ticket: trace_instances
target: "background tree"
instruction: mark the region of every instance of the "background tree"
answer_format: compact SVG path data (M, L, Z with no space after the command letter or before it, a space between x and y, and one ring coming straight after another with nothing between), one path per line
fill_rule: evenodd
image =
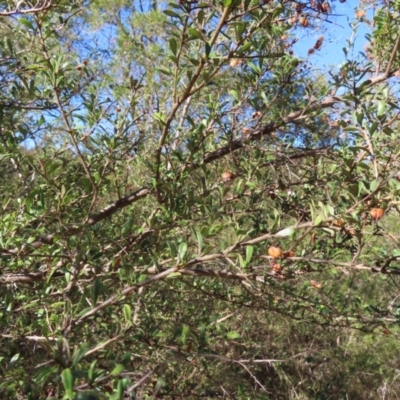
M300 398L397 398L399 280L398 219L398 141L399 2L387 2L370 10L367 2L358 5L353 26L370 28L368 49L357 55L350 39L344 48L345 62L322 73L313 63L314 57L330 45L323 34L337 18L338 3L319 2L225 1L163 3L47 0L36 4L0 2L0 22L4 38L0 44L0 152L1 190L0 249L1 393L3 398L125 399L141 398ZM294 45L305 41L312 28L319 33L304 57Z

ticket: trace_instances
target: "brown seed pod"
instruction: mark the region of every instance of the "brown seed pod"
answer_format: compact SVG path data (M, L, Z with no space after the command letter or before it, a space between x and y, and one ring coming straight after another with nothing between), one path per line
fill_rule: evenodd
M339 122L335 120L334 121L330 121L329 124L330 127L335 128L339 127Z
M342 227L345 223L343 219L341 217L340 219L334 220L332 223L332 225L339 227Z
M347 233L352 236L354 236L358 233L357 232L354 228L350 227L346 229L346 233Z
M311 244L315 244L316 242L316 234L314 231L311 235L311 236L310 240Z
M324 39L321 35L321 38L320 36L314 46L315 51L316 50L320 49L320 48L322 45Z
M307 17L308 16L302 16L300 19L300 24L304 27L308 27L309 23Z
M255 118L260 118L262 115L263 114L259 111L257 111L253 113L252 116L253 120Z
M330 4L326 2L325 2L321 4L321 11L324 13L328 13L330 9Z
M283 258L289 258L294 256L294 251L290 250L291 251L287 251L283 252Z
M250 135L252 131L252 130L246 127L245 126L242 130L242 132L246 135Z
M280 247L270 246L268 249L268 255L274 258L280 258L282 255L283 254L282 249L278 248Z
M378 220L382 218L384 214L384 210L381 208L373 208L370 210L370 214L371 216L374 220Z
M310 285L318 289L321 289L322 288L322 284L317 282L313 280L310 280Z
M276 273L278 273L282 272L283 268L280 264L274 264L272 268L272 271Z
M231 180L235 178L235 174L229 171L226 171L222 173L222 178L224 181Z

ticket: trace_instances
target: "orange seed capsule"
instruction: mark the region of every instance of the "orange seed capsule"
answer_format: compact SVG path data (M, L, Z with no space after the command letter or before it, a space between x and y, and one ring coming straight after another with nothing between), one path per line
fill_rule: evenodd
M373 208L370 210L370 214L371 216L374 220L378 220L382 218L384 214L384 210L381 208Z
M356 17L361 19L362 18L366 15L366 12L364 10L360 10L356 12Z
M279 247L271 246L268 249L268 255L274 258L278 258L282 256L283 252L282 251Z
M225 180L230 180L234 179L235 176L234 173L230 172L231 171L226 171L222 173L222 179Z
M233 58L232 60L231 58L230 65L230 66L234 68L235 67L239 65L239 59L237 58Z

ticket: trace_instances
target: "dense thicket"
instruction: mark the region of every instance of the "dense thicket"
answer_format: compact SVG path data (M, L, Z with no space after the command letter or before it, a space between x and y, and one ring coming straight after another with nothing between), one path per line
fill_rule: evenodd
M160 2L42 0L36 3L0 1L0 302L0 397L14 399L187 399L206 398L255 399L393 399L400 397L399 371L399 195L398 80L400 73L400 1L347 3L343 1L227 0ZM348 17L352 33L341 43L335 36L343 21ZM335 51L335 65L322 61Z

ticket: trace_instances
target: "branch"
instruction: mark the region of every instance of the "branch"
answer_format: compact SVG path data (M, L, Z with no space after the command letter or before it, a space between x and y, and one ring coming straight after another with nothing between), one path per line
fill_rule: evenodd
M398 50L400 46L400 35L398 35L397 39L392 51L391 56L386 69L385 76L388 77L393 64L395 58L398 52Z
M120 293L113 296L101 303L97 306L87 312L82 316L76 320L71 321L69 325L64 329L63 334L64 338L75 326L79 325L90 317L95 315L99 311L111 305L115 304L123 298L135 292L142 287L147 286L154 282L159 281L163 279L172 273L176 272L178 269L178 267L172 267L142 282L129 287L121 291Z
M267 390L252 372L244 365L242 360L237 360L222 356L214 354L198 354L198 357L202 357L215 358L225 362L235 363L241 365L249 374L254 380L256 384L260 386L260 388L266 392L271 393L267 391ZM262 360L262 361L271 363L274 362L281 362L285 360ZM250 360L244 360L244 362L253 362Z
M325 108L331 107L335 104L343 101L343 97L329 96L323 101L314 103L306 109L299 110L291 113L279 122L275 123L270 123L253 130L249 137L233 140L230 144L205 154L202 163L193 163L183 167L184 170L193 170L199 168L204 164L208 164L225 156L232 153L237 150L245 147L249 141L253 141L258 139L263 136L271 135L276 130L290 123L295 123L302 119L312 111L316 111ZM67 236L74 235L81 231L87 226L91 226L105 219L120 210L128 206L142 198L147 197L152 191L146 186L136 190L130 194L112 203L99 212L90 215L83 225L70 225L67 229ZM394 71L387 75L386 73L360 85L364 87L366 86L370 87L378 84L394 74ZM10 250L0 249L0 252L7 254L17 254L18 250ZM49 237L53 237L53 235L46 235Z
M48 337L32 335L26 335L28 336L20 335L4 334L0 334L0 337L14 339L14 340L17 339L21 340L22 339L36 341L40 342L55 341L59 339L56 337Z
M88 219L85 221L85 225L91 226L103 220L117 212L119 210L126 207L140 199L150 194L150 189L146 187L141 187L143 188L138 189L126 196L121 198L118 200L112 203L99 212L90 215Z
M133 385L126 389L126 393L130 393L131 392L140 386L144 383L156 372L159 367L158 365L157 367L153 369L146 374L137 382Z
M45 0L42 6L37 6L32 8L20 10L18 5L16 9L15 9L11 11L2 11L0 12L0 16L11 16L17 14L25 14L36 13L47 10L52 6L52 0Z
M0 284L22 283L30 283L44 280L46 276L46 272L28 272L26 273L20 273L14 274L10 273L0 275Z
M121 333L116 336L98 345L90 350L89 349L86 353L85 351L84 357L85 357L94 353L102 349L111 343L112 343L118 340L122 335L122 333Z
M150 193L150 189L143 187L116 201L110 204L97 213L91 214L89 216L83 225L70 225L66 227L66 236L71 236L80 232L86 227L94 225L112 215L119 210L128 206L141 198L145 197ZM30 253L34 250L44 246L53 244L55 234L49 234L38 237L34 242L25 244L21 250L17 248L9 249L0 248L0 253L7 255L12 255L17 256L26 255ZM62 233L61 231L56 233ZM0 284L1 282L1 276L0 278Z

